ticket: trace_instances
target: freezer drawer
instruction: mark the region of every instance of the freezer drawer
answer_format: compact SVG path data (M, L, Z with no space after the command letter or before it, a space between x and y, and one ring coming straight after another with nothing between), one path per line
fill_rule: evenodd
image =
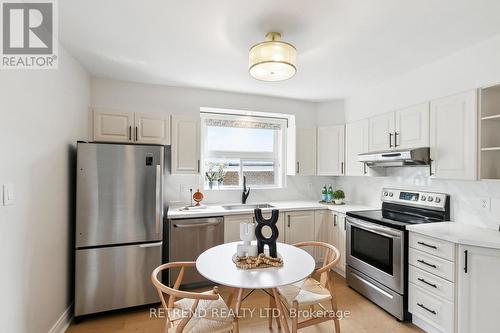
M158 295L152 284L150 276L153 270L161 264L162 250L162 242L156 242L137 245L119 246L89 249L76 250L75 285L75 316L79 316L94 313L140 305L154 303L159 301Z

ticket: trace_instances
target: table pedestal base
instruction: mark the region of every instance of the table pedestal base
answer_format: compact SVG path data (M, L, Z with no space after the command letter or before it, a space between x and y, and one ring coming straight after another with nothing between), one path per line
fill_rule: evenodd
M270 302L270 308L277 308L279 312L278 327L279 328L283 327L285 333L290 333L287 320L287 314L279 298L278 292L276 288L271 288L273 289L269 289L270 293L266 291L271 297ZM241 307L242 301L244 300L242 288L232 288L229 295L227 302L227 306L233 309L236 316L235 320L236 322L236 333L238 333L239 329L239 318ZM271 312L268 320L270 329L272 326L273 312ZM236 295L236 302L234 307L232 307L233 300ZM250 293L254 291L252 290Z

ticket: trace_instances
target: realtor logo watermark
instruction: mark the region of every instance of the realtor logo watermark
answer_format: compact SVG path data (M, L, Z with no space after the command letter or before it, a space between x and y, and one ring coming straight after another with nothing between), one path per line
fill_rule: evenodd
M0 68L5 69L56 69L58 65L57 20L57 9L55 0L31 0L26 1L14 0L0 0L1 8L0 19L1 17L1 57Z

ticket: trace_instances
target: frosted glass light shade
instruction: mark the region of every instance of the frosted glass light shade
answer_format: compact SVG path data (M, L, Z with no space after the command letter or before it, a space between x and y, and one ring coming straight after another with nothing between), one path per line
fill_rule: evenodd
M266 38L271 39L255 45L249 50L249 72L251 76L259 80L266 81L279 81L291 78L296 72L296 64L297 52L294 46L288 43L278 40L281 34L275 33L269 33Z

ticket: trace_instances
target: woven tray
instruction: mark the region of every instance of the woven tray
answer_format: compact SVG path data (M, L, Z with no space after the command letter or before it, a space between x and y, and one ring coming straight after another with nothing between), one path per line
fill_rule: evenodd
M282 257L278 252L278 258L272 258L266 255L262 256L243 257L238 257L236 253L232 256L232 260L239 269L251 270L252 269L258 269L274 267L278 268L283 266L283 261ZM258 266L248 267L248 265L253 265L251 264L258 260L261 262ZM276 265L269 264L265 262L263 262L269 260L270 260L276 263ZM251 261L251 263L246 263L247 259ZM260 261L259 258L260 257Z

